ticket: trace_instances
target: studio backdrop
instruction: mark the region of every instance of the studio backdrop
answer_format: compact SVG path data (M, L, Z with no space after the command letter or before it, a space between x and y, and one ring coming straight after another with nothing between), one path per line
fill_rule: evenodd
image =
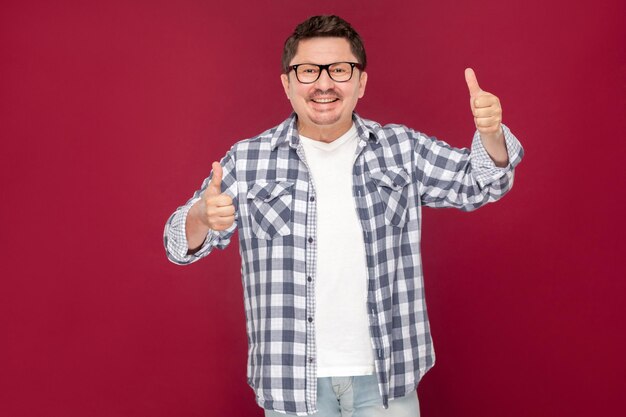
M191 266L179 267L167 261L161 236L168 215L187 201L232 144L282 122L292 111L279 82L282 45L298 23L314 14L338 14L350 22L363 36L368 55L368 87L356 110L362 117L384 123L401 123L458 147L469 146L474 130L463 69L473 67L482 88L500 97L504 121L525 146L525 158L517 169L514 188L502 201L473 212L424 209L422 243L426 296L438 362L418 386L423 417L623 416L625 362L624 169L626 117L625 3L619 0L333 1L68 1L7 0L0 3L0 219L0 415L10 417L103 417L262 416L246 380L247 343L237 238L230 246Z

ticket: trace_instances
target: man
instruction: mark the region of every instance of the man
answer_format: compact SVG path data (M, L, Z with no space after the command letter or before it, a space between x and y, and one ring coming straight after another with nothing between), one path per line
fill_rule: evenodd
M363 97L367 83L366 56L360 37L349 24L337 16L315 16L298 25L284 45L281 82L295 112L283 123L251 139L236 143L219 163L213 162L213 171L193 197L170 217L165 228L165 245L169 259L178 264L189 264L228 244L233 233L238 227L249 345L248 381L267 417L286 413L324 417L347 415L414 416L420 414L415 390L420 379L433 365L435 360L424 298L420 251L421 206L454 207L469 211L503 196L512 187L513 169L524 153L519 143L502 123L499 98L481 90L471 68L465 74L471 98L471 108L477 129L470 149L456 149L402 125L380 126L353 113L359 98Z

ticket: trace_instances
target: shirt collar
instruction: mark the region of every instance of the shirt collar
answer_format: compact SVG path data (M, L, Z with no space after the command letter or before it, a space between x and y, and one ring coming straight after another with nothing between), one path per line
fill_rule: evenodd
M294 111L287 119L278 126L276 128L271 138L271 149L273 150L284 143L288 143L293 148L297 148L300 141L297 129L297 115ZM375 142L378 142L379 139L370 123L353 112L352 118L356 128L359 137Z

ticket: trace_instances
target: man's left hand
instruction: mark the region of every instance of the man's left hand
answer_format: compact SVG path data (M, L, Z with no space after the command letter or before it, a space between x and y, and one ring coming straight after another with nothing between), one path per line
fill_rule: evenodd
M495 139L502 135L501 123L502 119L502 109L498 97L488 92L482 90L479 85L475 73L470 67L465 70L465 78L469 91L471 99L471 108L474 118L475 125L481 136L484 140Z
M502 167L508 165L508 155L505 144L501 125L502 119L502 108L499 99L494 95L481 89L478 83L475 73L470 67L465 70L465 78L470 94L470 102L475 124L486 150L496 165Z

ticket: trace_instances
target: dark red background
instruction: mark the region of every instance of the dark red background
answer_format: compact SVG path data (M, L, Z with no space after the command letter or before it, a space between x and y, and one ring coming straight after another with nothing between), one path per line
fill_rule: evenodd
M353 23L365 40L370 60L368 89L357 110L365 118L406 124L458 146L468 146L473 130L463 69L474 67L482 88L501 97L506 122L525 145L526 156L518 170L514 190L499 203L469 214L450 210L424 211L423 249L427 296L438 362L419 387L422 416L622 416L626 368L624 187L626 62L624 1L347 1L241 1L112 1L103 2L61 1L2 1L0 8L0 112L1 162L0 415L14 417L73 416L261 416L245 378L246 340L237 244L190 267L177 267L167 262L162 245L162 228L168 215L187 199L233 142L256 134L282 121L291 111L278 80L281 45L297 23L313 14L336 13Z

